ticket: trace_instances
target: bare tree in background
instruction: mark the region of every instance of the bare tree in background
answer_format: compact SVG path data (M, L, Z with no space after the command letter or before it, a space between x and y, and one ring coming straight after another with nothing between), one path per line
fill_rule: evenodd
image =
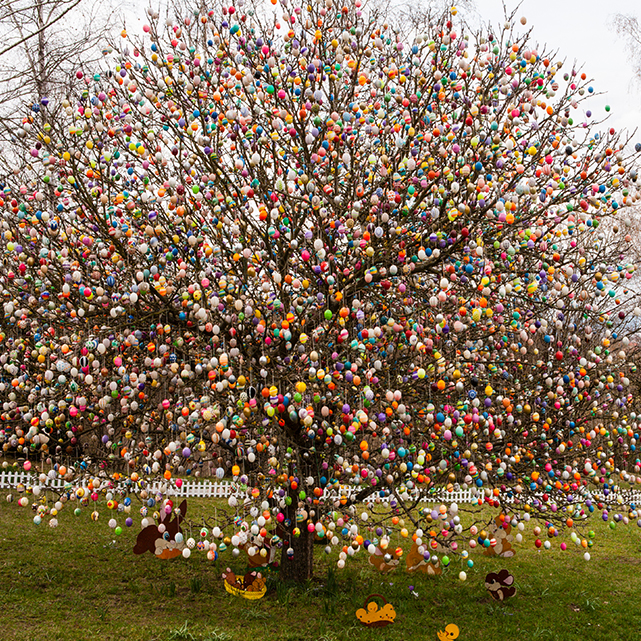
M88 79L77 77L76 71L87 68L96 69L108 36L117 19L111 7L91 0L0 0L0 34L2 44L0 48L0 147L3 151L1 162L14 171L21 170L11 154L7 154L8 144L23 132L20 126L27 110L37 113L43 125L53 114L48 114L49 99L60 97L78 98L86 87Z
M612 26L616 33L624 40L634 71L636 82L641 81L641 25L638 18L630 14L624 14L620 13L615 15L612 21Z

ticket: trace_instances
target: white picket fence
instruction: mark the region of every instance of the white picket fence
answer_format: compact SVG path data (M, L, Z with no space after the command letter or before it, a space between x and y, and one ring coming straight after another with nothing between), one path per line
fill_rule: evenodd
M244 497L247 493L239 488L238 484L227 480L215 481L204 479L196 481L183 481L181 487L177 487L174 483L169 484L156 481L143 487L149 492L167 494L175 497L220 498L228 498L233 495L237 497ZM16 489L20 490L37 486L44 490L48 488L57 491L62 491L67 483L57 475L47 476L45 482L41 482L38 475L25 472L5 471L0 473L0 489ZM444 501L462 503L472 503L478 501L478 494L472 490L461 490L450 492L443 491L419 497L422 502L435 503ZM326 489L323 498L349 498L363 489L359 487L342 485ZM100 489L106 489L123 490L127 492L136 493L144 488L124 483L116 483L103 479ZM87 487L88 479L73 483L73 487ZM400 496L405 500L410 500L414 497L409 492ZM390 497L379 497L383 501L388 502ZM376 495L370 495L367 500L373 500Z
M173 483L169 484L155 481L144 486L148 492L187 498L228 498L233 495L239 498L247 496L247 491L242 491L237 483L225 480L215 481L205 479L196 481L183 481L180 488ZM49 489L60 491L65 488L66 482L58 476L47 477L45 483L41 482L38 475L25 472L3 471L0 475L0 489L12 489L21 491L29 487L39 486L42 490ZM435 492L419 494L408 491L399 493L402 500L409 500L419 498L420 502L434 504L443 502L465 504L477 503L483 497L483 493L475 488L465 490L461 489L450 492L442 489ZM618 494L610 492L607 497L601 492L584 493L582 500L591 499L612 505L618 503L625 505L632 503L641 505L641 490L627 489ZM337 488L326 489L323 498L349 498L363 489L359 487L341 485ZM103 478L100 489L110 489L123 491L129 493L138 493L143 487L122 482L118 484ZM80 486L87 487L88 479L70 485L69 489ZM501 497L502 503L512 503L510 497ZM377 500L376 494L368 496L368 501ZM387 502L393 497L380 497L380 501Z
M245 494L239 490L238 485L228 481L213 481L208 480L196 481L183 481L181 487L177 487L174 483L163 483L156 481L140 486L123 482L115 483L106 479L101 479L100 489L107 489L122 490L129 493L137 493L144 489L151 493L171 494L176 497L227 498L233 495ZM0 472L0 489L20 489L38 486L42 489L63 490L67 484L59 475L52 478L47 475L45 482L41 482L39 475L22 472ZM71 487L87 487L89 480L84 479L79 482L75 481Z

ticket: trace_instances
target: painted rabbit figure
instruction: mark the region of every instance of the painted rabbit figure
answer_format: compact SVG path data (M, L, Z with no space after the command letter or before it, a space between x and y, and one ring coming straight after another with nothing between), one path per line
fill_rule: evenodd
M163 510L160 511L160 519L158 524L153 523L149 525L140 532L133 550L135 554L142 554L147 551L152 552L159 558L164 559L170 559L181 555L185 545L180 527L180 523L184 520L187 508L187 502L183 501L179 507L177 513L168 520L168 514ZM176 534L181 534L176 541Z

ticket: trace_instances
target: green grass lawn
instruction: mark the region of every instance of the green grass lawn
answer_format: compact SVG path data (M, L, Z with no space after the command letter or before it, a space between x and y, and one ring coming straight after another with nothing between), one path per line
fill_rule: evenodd
M253 603L226 593L220 576L227 566L243 573L242 559L233 559L229 550L215 563L208 561L204 552L195 552L189 560L158 561L152 554L133 556L137 526L125 531L116 541L106 524L106 512L96 524L90 521L88 509L77 519L69 510L62 511L59 528L33 525L31 509L3 502L0 506L0 639L57 640L200 641L341 640L437 640L437 632L452 622L460 627L459 641L595 640L641 638L641 528L619 524L614 532L595 518L593 526L597 534L589 563L566 535L569 550L561 552L558 537L551 551L535 549L531 532L517 548L517 557L505 560L487 558L474 551L471 556L475 563L464 583L457 578L463 562L455 561L439 578L406 574L402 567L384 577L368 565L364 552L336 573L336 553L327 558L319 545L315 579L302 587L289 588L270 577L267 596ZM354 616L370 593L382 593L397 611L396 623L383 629L366 629ZM504 604L493 601L483 586L486 573L503 568L509 569L516 578L517 595ZM212 505L205 500L189 499L190 517L195 520ZM412 584L418 598L409 592Z

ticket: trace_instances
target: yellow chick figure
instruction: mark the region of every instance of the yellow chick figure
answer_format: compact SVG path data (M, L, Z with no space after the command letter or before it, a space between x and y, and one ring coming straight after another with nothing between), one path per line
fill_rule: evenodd
M458 638L459 634L459 629L457 625L453 624L448 624L443 631L438 631L437 634L439 641L453 641Z

